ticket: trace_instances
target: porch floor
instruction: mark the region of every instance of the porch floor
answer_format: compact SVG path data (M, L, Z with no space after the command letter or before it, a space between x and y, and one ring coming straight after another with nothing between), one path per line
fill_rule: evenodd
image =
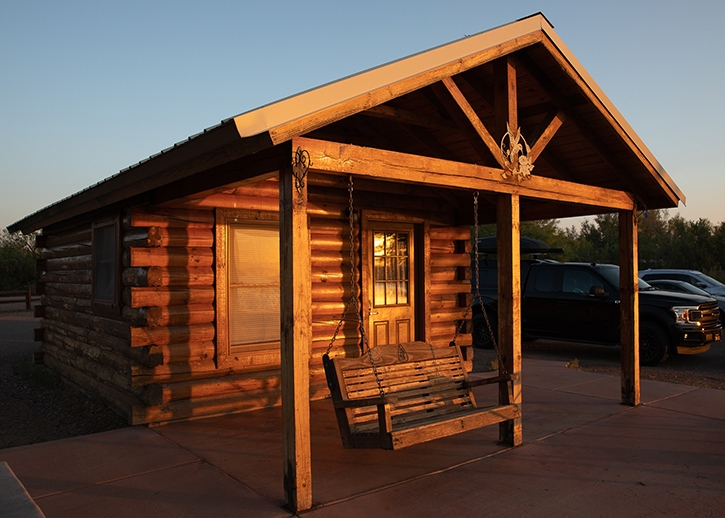
M497 425L397 451L343 450L330 401L312 402L313 510L303 514L310 517L427 516L445 517L478 516L717 516L725 506L725 391L642 380L642 405L634 408L619 404L619 378L569 369L560 361L523 359L523 446L512 449L499 445ZM148 428L138 426L93 435L0 450L0 461L6 461L46 517L147 516L162 517L227 516L281 517L291 515L283 507L281 413L279 408ZM483 387L477 393L479 407L496 402L496 387ZM0 502L0 515L5 516L8 509Z

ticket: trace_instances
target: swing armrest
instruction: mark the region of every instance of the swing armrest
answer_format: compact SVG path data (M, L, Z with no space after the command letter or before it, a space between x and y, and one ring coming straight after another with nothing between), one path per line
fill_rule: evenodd
M468 388L472 388L478 386L486 385L508 381L516 381L520 380L520 373L515 373L486 378L482 378L474 380L468 380L465 385Z

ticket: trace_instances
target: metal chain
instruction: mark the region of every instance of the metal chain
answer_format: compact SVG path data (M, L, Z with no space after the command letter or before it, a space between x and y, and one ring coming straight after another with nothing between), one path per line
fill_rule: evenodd
M352 175L350 175L348 183L349 201L349 218L350 240L350 269L351 299L358 319L359 329L364 354L366 352L372 368L379 394L381 398L385 397L385 393L383 389L382 385L368 340L366 333L362 315L362 311L357 296L357 285L355 277L356 270L355 267L355 251L354 247L355 243L354 236L354 213L353 194L354 188Z
M475 191L473 196L474 218L474 291L473 296L457 328L453 339L449 345L455 346L458 338L466 321L468 316L477 300L483 312L485 322L494 347L499 366L503 374L506 375L507 371L504 363L501 358L497 342L487 313L480 294L480 256L478 238L478 224L479 218L478 214L479 206L479 191Z
M382 385L367 337L363 321L361 308L357 296L357 291L355 260L355 236L353 190L354 191L352 174L350 175L348 182L349 205L348 203L349 239L350 249L349 253L350 267L350 298L346 305L341 318L333 335L327 350L325 354L329 354L337 337L349 308L351 303L353 305L358 322L358 326L361 337L362 353L367 354L372 367L380 397L386 397Z
M476 300L479 298L478 287L478 204L479 192L475 191L473 196L474 208L474 229L475 234L474 245L474 257L476 264L476 288L474 296L468 305L465 312L456 329L454 337L450 344L451 346L455 346L458 338L459 337Z

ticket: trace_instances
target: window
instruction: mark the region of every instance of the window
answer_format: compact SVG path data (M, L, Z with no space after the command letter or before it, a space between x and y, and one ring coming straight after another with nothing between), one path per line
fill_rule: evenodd
M92 228L92 289L93 303L95 308L118 309L119 289L119 242L118 221L113 220L95 223Z
M228 263L227 280L229 307L229 343L231 347L280 342L280 306L279 231L278 226L250 223L229 224L228 241Z
M544 268L539 271L535 279L534 288L536 291L544 293L553 293L555 290L555 277L556 271L551 268Z
M564 273L563 288L563 293L568 293L583 294L587 295L592 293L592 288L597 287L603 288L602 282L596 277L587 271L581 270L566 270Z
M279 364L280 323L279 213L234 209L216 209L216 313L216 361L218 369L231 363L238 367L263 367L277 368Z
M374 261L374 306L380 306L401 305L408 304L409 280L409 249L408 245L409 233L382 231L375 231L373 235Z

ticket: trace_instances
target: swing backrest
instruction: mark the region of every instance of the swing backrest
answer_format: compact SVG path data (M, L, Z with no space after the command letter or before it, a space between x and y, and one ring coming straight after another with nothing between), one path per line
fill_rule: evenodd
M377 404L381 398L389 405L392 430L410 427L453 413L464 411L475 407L475 400L467 384L467 377L458 347L437 348L423 342L411 342L398 345L375 346L371 351L372 359L367 353L358 358L338 358L328 364L328 381L334 402L338 403L338 421L345 416L341 424L348 428L351 434L377 433L379 429L379 417Z

